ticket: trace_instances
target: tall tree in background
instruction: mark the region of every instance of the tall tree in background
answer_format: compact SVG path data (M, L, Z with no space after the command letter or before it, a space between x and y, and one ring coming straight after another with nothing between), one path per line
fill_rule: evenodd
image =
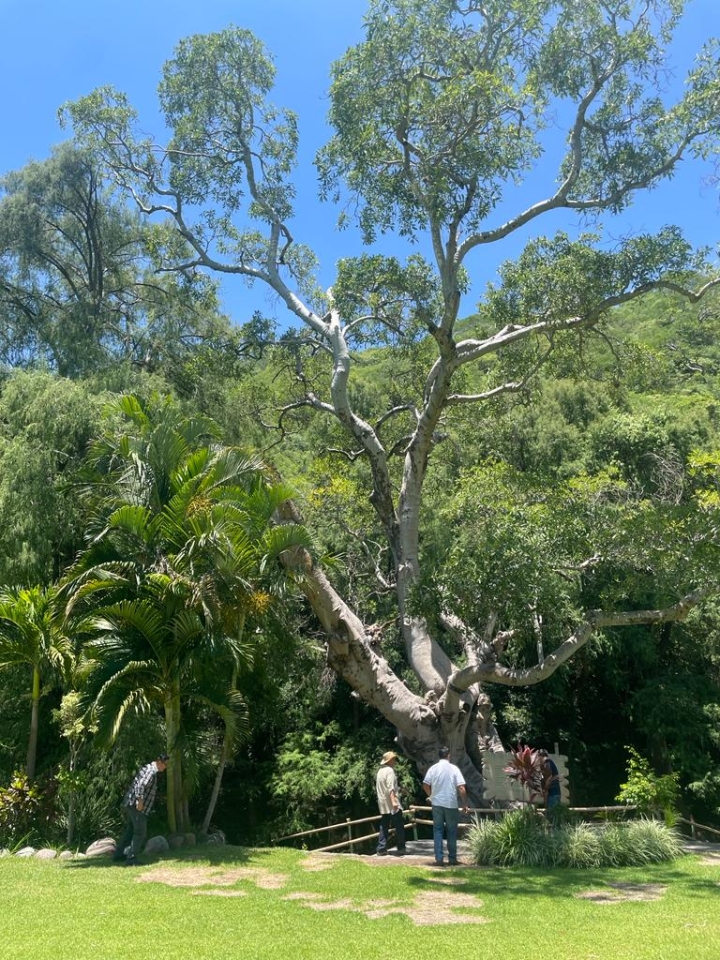
M156 269L155 251L163 242L162 230L156 230L116 198L89 155L67 143L56 149L48 160L30 164L0 180L0 359L8 365L24 367L42 364L68 378L87 375L126 360L151 371L200 342L227 330L218 316L213 283L187 270L168 277Z
M662 91L667 68L665 48L681 15L682 3L671 0L582 4L569 0L489 1L372 0L365 22L365 39L333 66L330 119L335 135L317 157L323 194L343 203L345 219L355 213L366 242L376 248L391 231L421 245L405 264L381 253L338 261L336 283L323 295L313 281L314 257L294 236L292 172L297 144L296 118L267 102L275 70L260 43L244 29L188 38L165 67L158 94L172 138L165 148L134 134L135 115L123 95L105 87L66 108L79 138L101 157L144 213L174 224L178 238L192 247L192 258L165 262L169 269L201 268L241 276L272 289L305 331L306 350L295 339L294 372L300 391L282 415L311 410L334 421L346 439L341 456L366 462L367 492L391 559L377 570L381 590L391 592L410 682L401 679L381 653L370 607L356 609L336 591L321 568L305 558L305 593L325 630L329 664L396 727L401 745L423 771L436 755L438 742L449 743L477 800L482 792L481 752L499 746L483 684L529 685L548 677L604 627L680 619L701 598L709 580L700 567L687 562L653 609L639 608L626 596L606 609L583 610L579 591L565 608L564 637L530 666L503 664L505 648L516 631L541 631L553 593L528 595L518 622L499 615L503 597L490 586L479 622L465 623L452 592L440 592L434 621L423 610L420 585L433 582L421 536L423 497L436 452L448 425L465 413L529 395L539 371L601 331L613 308L663 288L696 302L720 282L675 228L616 241L610 250L596 237L536 236L485 297L474 329L457 326L469 271L477 268L483 249L562 211L600 222L628 208L637 192L667 183L685 156L704 156L718 147L720 86L717 42L709 41L692 66L681 98L667 106ZM376 410L352 389L356 351L370 344L388 344L397 354L389 406ZM561 565L581 575L592 568L595 549L586 537L568 538ZM565 150L553 168L544 129L566 123ZM652 531L670 553L679 544L670 525L657 521ZM535 200L516 199L512 188L527 177Z
M106 401L91 384L61 379L47 372L18 371L4 381L0 395L0 584L50 584L58 580L81 546L84 518L77 494L76 476L91 437L99 427L101 409Z

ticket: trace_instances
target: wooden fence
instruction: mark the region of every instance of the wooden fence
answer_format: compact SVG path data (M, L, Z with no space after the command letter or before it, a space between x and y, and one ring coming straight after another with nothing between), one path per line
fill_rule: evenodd
M360 834L353 829L365 825L378 824L381 818L377 815L353 820L348 818L335 824L310 829L278 838L271 842L278 844L288 841L305 838L334 831L347 831L347 839L328 845L313 848L313 852L329 852L348 848L354 853L355 846L377 839L379 835L378 831ZM418 840L418 826L427 826L432 827L431 806L410 805L406 812L410 816L405 825L407 830L412 830L414 840ZM568 811L594 817L604 817L621 813L634 813L637 807L622 805L618 806L606 805L605 806L569 807ZM679 818L679 822L688 825L693 839L698 839L698 832L705 832L720 839L720 830L700 824L692 819ZM507 808L469 808L468 815L476 819L480 817L501 817L509 813ZM467 829L473 822L461 822L458 827Z

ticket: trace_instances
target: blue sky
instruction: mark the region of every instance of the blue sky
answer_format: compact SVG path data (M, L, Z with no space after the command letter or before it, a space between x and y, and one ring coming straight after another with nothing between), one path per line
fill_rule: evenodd
M360 252L359 240L351 232L334 232L335 211L317 201L312 156L328 135L325 125L329 64L360 38L365 0L138 0L0 0L3 51L0 60L0 174L21 167L31 159L41 160L66 136L57 123L58 106L107 83L125 92L139 112L145 130L159 127L155 94L162 64L171 57L176 42L187 35L218 30L232 24L251 29L273 53L278 70L278 85L272 100L297 112L300 120L301 160L295 236L315 249L324 265L322 280L331 283L335 259ZM720 215L717 192L702 181L711 171L710 163L687 162L673 182L639 200L620 221L608 225L611 236L657 229L667 223L678 223L694 245L718 247ZM704 39L720 33L720 3L716 0L690 0L674 48L678 85ZM487 281L494 279L499 262L517 254L531 233L506 240L468 262L473 278L472 294L476 300ZM277 307L261 292L228 287L224 296L227 309L240 322L256 307L271 315ZM523 191L523 202L539 199L551 190L550 182L535 196ZM565 223L539 224L535 229L550 233ZM472 298L466 302L466 313L475 306ZM396 244L391 252L403 254Z

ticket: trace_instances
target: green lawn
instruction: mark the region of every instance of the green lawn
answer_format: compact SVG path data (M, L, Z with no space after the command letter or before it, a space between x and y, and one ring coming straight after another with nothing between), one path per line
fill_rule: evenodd
M6 858L0 860L0 959L7 960L222 960L232 958L299 960L309 958L405 960L475 958L491 960L716 960L720 954L720 863L707 865L694 855L654 868L593 871L458 868L441 870L407 861L373 863L371 859L340 857L311 858L294 850L248 850L225 847L129 870L96 860L66 863ZM600 902L578 896L587 892L625 894L611 883L647 884L659 899ZM407 911L380 916L386 910Z

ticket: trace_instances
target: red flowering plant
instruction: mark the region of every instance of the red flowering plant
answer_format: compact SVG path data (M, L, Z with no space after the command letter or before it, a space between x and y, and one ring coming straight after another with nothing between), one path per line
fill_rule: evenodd
M518 744L516 748L510 750L511 758L509 765L503 769L509 778L519 783L528 802L532 803L534 799L543 797L544 789L544 779L543 762L544 758L541 751L524 745Z

